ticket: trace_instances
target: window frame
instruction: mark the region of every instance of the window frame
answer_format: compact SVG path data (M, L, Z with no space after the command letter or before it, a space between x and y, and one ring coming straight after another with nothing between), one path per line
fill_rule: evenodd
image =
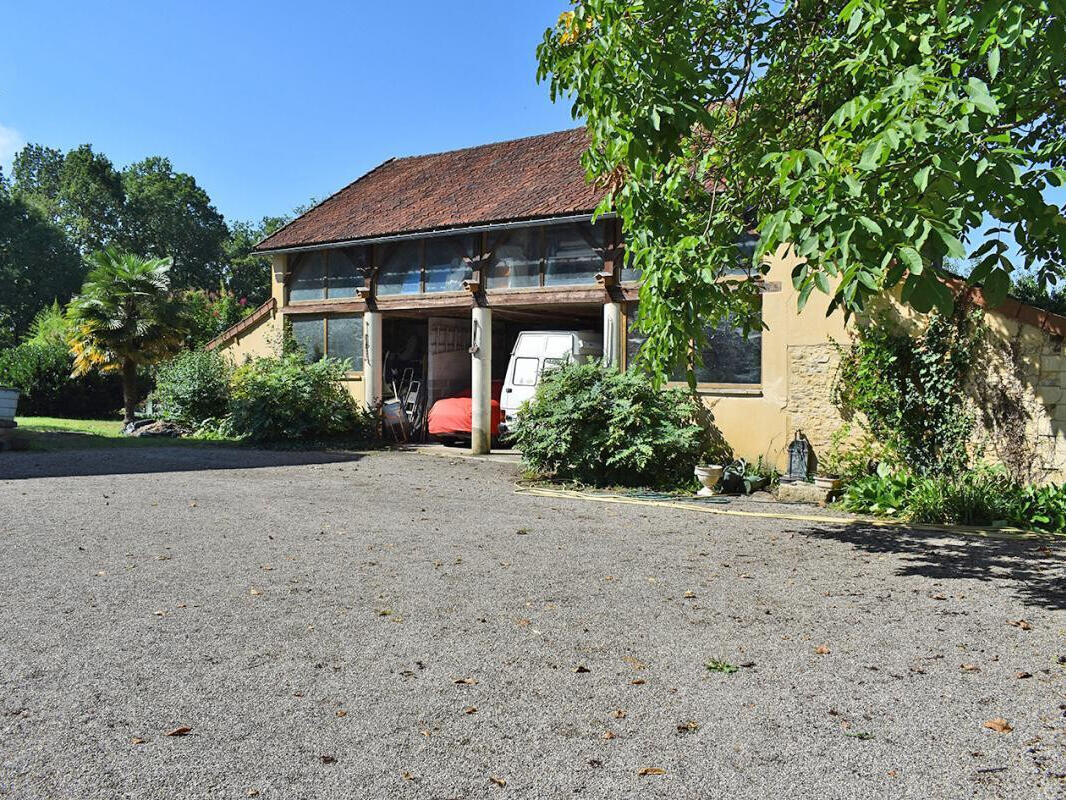
M766 362L766 352L765 343L761 341L759 352L759 383L697 382L695 390L698 394L716 396L759 397L763 396L764 377ZM639 305L639 301L630 301L625 304L625 334L622 338L623 360L626 370L630 369L629 336L631 322L630 309L636 309ZM667 380L664 385L671 388L688 386L687 381ZM695 342L690 340L689 347L690 358L695 351ZM760 296L760 316L762 312L762 300Z
M332 265L337 258L343 259L354 267L356 278L361 275L365 278L366 271L371 258L369 252L365 253L364 264L361 268L355 259L349 256L345 248L334 247L311 250L298 254L291 266L285 284L285 294L286 304L295 305L305 305L327 302L343 302L358 299L358 290L340 297L330 297L330 283L333 270ZM316 255L324 258L323 279L323 296L319 298L311 298L295 299L291 297L292 288L298 272L304 265L306 259ZM368 250L369 246L363 246Z
M364 314L360 312L346 312L336 313L329 312L325 313L303 313L290 315L289 321L290 325L297 320L305 321L317 319L323 326L322 334L323 338L323 358L332 357L329 345L329 319L334 318L357 318L357 327L362 327L364 322ZM345 371L345 377L362 376L365 370L365 353L359 352L359 368ZM360 338L359 346L360 352L365 348L365 328L363 334Z

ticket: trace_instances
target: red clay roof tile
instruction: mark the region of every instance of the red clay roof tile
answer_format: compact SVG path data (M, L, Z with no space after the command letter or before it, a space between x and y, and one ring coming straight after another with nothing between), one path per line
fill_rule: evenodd
M604 193L587 182L579 157L588 145L584 128L570 130L429 155L393 159L383 163L258 244L257 249L262 251L480 224L592 212Z

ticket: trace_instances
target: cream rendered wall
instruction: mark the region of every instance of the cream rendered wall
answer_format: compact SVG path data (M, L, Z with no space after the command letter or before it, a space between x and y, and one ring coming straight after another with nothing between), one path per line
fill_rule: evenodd
M836 343L847 344L848 336L842 312L826 317L830 298L818 292L812 293L802 314L797 312L798 293L793 289L791 273L798 260L788 248L782 248L769 262L769 270L765 278L767 289L762 298L763 320L766 326L762 339L762 384L759 392L701 391L704 401L712 410L717 424L737 456L754 463L759 457L783 471L787 466L787 447L797 430L802 430L816 452L827 449L831 437L842 422L830 399L839 357Z

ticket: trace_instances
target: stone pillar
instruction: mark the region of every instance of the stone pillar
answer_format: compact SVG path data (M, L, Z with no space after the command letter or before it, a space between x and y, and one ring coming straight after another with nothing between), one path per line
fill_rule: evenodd
M622 348L625 325L623 306L622 302L606 302L603 307L603 360L606 365L618 369L622 369Z
M363 316L364 336L363 378L364 390L364 401L368 409L374 408L381 403L383 392L382 317L381 311L366 311Z
M492 313L490 308L475 306L472 311L471 348L471 396L472 414L471 453L476 455L490 452L492 432L491 398L492 376Z

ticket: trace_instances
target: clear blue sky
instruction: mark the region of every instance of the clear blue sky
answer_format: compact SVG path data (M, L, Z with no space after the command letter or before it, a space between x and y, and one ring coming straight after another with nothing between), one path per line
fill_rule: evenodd
M65 149L87 142L121 166L153 154L170 157L177 170L192 173L227 219L248 219L288 212L296 205L328 195L387 158L455 148L572 127L568 104L551 104L546 86L535 83L535 48L545 30L568 5L566 0L395 0L383 3L335 0L175 2L171 0L111 0L107 2L23 0L4 4L0 72L0 165L8 172L13 149L28 141Z

